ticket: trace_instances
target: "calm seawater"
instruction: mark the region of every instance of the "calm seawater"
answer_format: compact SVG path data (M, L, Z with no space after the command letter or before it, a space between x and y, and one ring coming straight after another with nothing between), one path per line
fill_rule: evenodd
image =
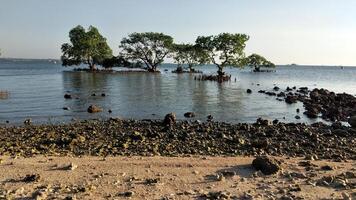
M162 119L168 112L176 112L178 119L184 119L183 113L190 111L196 112L197 117L193 119L206 120L206 116L210 114L218 121L237 122L253 122L259 117L263 117L291 122L304 122L311 123L316 121L308 119L301 114L302 119L295 120L296 108L304 109L301 103L290 105L275 100L275 97L269 97L256 91L261 90L271 90L276 85L283 89L289 86L316 88L325 88L337 92L344 92L356 95L356 67L347 67L343 68L327 66L278 66L275 73L254 73L249 69L241 70L227 67L225 71L232 75L232 82L221 83L193 80L196 75L184 74L174 74L170 72L176 66L167 64L161 66L161 74L138 73L124 74L95 74L83 72L71 72L69 68L65 68L60 65L45 61L34 60L28 61L22 60L18 61L0 60L0 90L9 91L10 95L8 99L0 99L0 124L4 124L7 119L13 124L21 123L27 118L31 118L36 123L52 123L67 122L73 119L102 118L115 117L139 119ZM95 104L103 108L104 112L93 114L85 112L90 104ZM215 66L197 67L206 73L212 73L216 71ZM67 100L62 97L66 93L71 93L75 98ZM252 94L245 93L248 88L253 90ZM62 107L69 107L71 110L63 110ZM100 97L101 93L105 93L107 97ZM110 114L107 112L110 108L114 112ZM94 92L98 96L90 96Z

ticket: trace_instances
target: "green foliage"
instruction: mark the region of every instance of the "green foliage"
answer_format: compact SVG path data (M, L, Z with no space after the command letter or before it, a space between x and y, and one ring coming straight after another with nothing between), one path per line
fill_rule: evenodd
M122 49L121 55L127 59L133 61L142 61L146 66L148 71L153 71L151 72L157 71L157 66L161 64L166 56L170 53L173 43L173 37L169 36L162 33L148 32L143 33L134 33L130 34L127 38L123 38L121 42L120 48Z
M246 44L250 37L244 34L238 34L222 33L215 36L199 36L196 40L196 45L204 51L205 57L209 57L209 63L215 64L218 68L218 74L223 76L223 69L225 66L242 67L245 55L244 51Z
M245 64L251 67L254 67L254 71L258 72L260 71L260 67L265 67L274 68L275 66L276 65L262 56L257 54L252 54L245 59Z
M141 68L142 64L142 63L139 62L133 63L130 62L123 57L121 56L116 56L118 57L113 56L112 58L108 58L103 60L102 65L105 68L121 67L134 68Z
M186 64L187 64L190 70L191 71L195 70L193 68L194 66L206 63L208 59L206 55L202 49L197 45L187 44L174 44L172 50L173 48L173 58L178 65L178 68L183 66L181 65Z
M88 64L91 70L95 70L95 65L98 64L100 65L106 59L112 57L112 51L108 45L105 38L99 33L98 29L92 26L89 27L87 32L82 26L78 26L74 28L69 32L70 43L66 43L62 45L61 49L63 54L61 58L63 66L68 66L84 64Z

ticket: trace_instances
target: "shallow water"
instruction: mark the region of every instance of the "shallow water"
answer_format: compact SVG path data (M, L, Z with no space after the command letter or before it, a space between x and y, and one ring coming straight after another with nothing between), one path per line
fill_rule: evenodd
M214 115L214 120L232 122L253 122L259 117L265 117L291 122L304 122L311 123L316 121L308 119L301 114L301 120L295 120L295 109L300 108L303 112L303 107L301 103L290 105L274 100L276 99L257 92L259 90L272 90L275 84L283 89L289 86L316 88L325 88L337 92L344 92L356 95L356 67L347 67L343 68L328 66L278 66L275 73L254 73L247 69L242 70L231 68L225 70L232 75L232 81L220 84L215 82L193 80L196 75L184 74L174 74L169 71L175 69L173 65L166 64L161 67L162 74L137 73L123 74L95 74L83 72L71 72L69 68L64 68L59 64L35 60L25 61L21 60L17 61L0 60L0 90L9 92L9 98L0 100L0 124L8 120L12 123L21 123L24 119L29 118L38 123L49 123L66 122L74 118L79 119L116 117L140 119L150 118L161 119L169 112L175 112L178 118L182 120L185 112L192 111L196 113L196 119L205 120L208 114ZM85 111L90 104L96 104L103 108L105 112L94 114L89 114ZM212 73L217 70L212 65L198 68L206 73ZM69 91L75 98L68 100L64 99L63 95ZM252 94L245 93L248 88L253 90ZM69 107L71 110L63 110L62 107ZM107 113L109 109L113 110L112 114ZM106 97L101 97L101 93L105 93ZM91 96L94 92L98 96Z

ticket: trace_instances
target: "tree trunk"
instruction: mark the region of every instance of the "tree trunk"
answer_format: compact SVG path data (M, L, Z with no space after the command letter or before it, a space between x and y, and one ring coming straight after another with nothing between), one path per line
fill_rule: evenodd
M220 76L221 77L225 75L224 71L223 73L223 68L220 66L218 66L218 72L217 70L218 76Z
M193 65L189 64L188 67L190 72L194 72L195 71L193 67Z
M260 66L255 66L254 72L255 71L256 72L260 72Z
M95 65L96 64L90 64L89 66L91 71L95 71L96 70Z

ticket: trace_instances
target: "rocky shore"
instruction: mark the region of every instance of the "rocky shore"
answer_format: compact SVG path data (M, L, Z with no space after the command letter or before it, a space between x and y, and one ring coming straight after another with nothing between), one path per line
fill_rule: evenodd
M143 121L114 119L104 121L96 120L84 121L62 125L27 125L20 127L0 127L0 155L6 155L30 157L36 155L69 155L80 156L84 155L97 156L130 156L134 155L141 156L150 156L154 155L169 156L187 155L234 156L240 155L245 156L253 156L266 154L276 156L300 157L331 159L335 161L356 160L356 129L336 123L329 125L318 123L310 125L295 123L284 123L262 119L258 119L256 123L250 124L241 123L233 124L217 122L183 121L175 121L174 114L169 114L163 121L141 120Z
M284 101L288 104L292 104L298 101L302 102L306 111L304 113L307 117L312 118L317 118L319 117L325 120L334 122L339 121L339 122L343 121L345 122L349 121L350 124L356 123L356 119L351 118L356 115L356 97L350 94L345 93L341 93L337 94L336 93L322 88L320 89L317 88L310 90L306 87L301 87L297 89L296 87L288 87L284 90L282 90L276 86L270 91L261 90L257 92L272 96L277 96L276 100Z

